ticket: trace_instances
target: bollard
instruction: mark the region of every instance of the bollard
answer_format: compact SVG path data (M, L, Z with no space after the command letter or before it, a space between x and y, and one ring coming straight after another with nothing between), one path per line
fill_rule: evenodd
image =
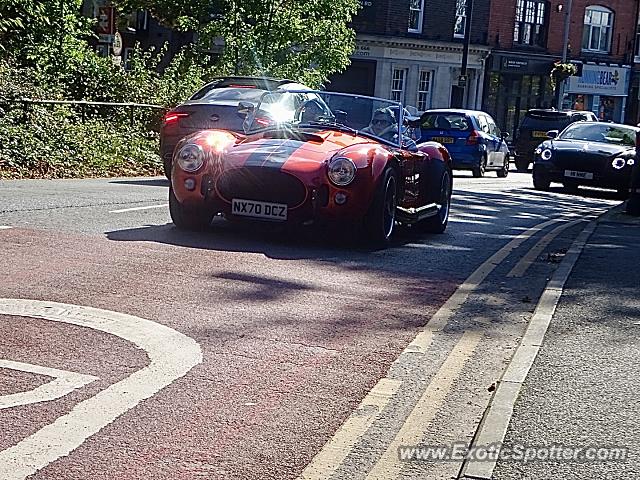
M630 195L626 205L626 213L635 216L640 216L640 131L636 135L636 150L635 161L633 166L630 190Z

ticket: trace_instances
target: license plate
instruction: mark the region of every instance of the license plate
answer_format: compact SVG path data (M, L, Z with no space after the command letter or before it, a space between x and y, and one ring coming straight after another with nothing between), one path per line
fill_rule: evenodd
M564 175L565 177L583 179L591 180L594 178L594 174L589 172L585 172L569 170L565 170Z
M450 137L434 137L433 136L432 141L437 142L443 144L451 144L455 142L454 138Z
M532 133L532 137L535 138L547 138L547 132L543 131L533 131Z
M287 205L283 204L263 202L240 199L232 199L232 212L234 215L241 216L274 220L284 221L287 220Z

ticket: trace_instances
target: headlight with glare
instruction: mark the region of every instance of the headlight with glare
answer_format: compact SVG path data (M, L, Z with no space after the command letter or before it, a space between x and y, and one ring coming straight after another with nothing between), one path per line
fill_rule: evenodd
M626 165L627 164L627 160L626 159L621 157L617 157L612 161L612 165L614 169L619 170L623 169Z
M540 155L543 150L543 148L541 147L537 147L535 151L533 152L537 155Z
M328 177L333 184L337 186L345 186L350 184L354 180L357 169L353 161L347 158L340 157L331 161L328 168Z
M201 146L194 144L186 144L177 152L176 159L179 167L186 172L195 172L201 168L204 162L205 155Z
M547 148L548 149L544 149L540 154L540 156L543 160L547 160L547 161L551 159L553 154L552 150Z

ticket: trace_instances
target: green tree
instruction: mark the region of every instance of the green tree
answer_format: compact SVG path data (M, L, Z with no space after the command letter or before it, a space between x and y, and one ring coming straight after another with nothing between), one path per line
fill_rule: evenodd
M360 5L358 0L196 0L178 2L173 0L117 0L123 10L140 8L149 9L152 14L166 25L183 30L194 30L197 34L197 46L200 52L208 52L215 38L224 38L225 46L223 54L218 60L219 72L225 74L259 74L290 78L318 87L330 74L343 70L349 63L349 57L354 47L355 35L349 24Z

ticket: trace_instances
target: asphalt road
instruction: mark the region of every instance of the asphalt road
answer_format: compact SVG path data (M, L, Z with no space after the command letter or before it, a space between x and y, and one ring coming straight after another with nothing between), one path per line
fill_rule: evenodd
M0 478L73 479L205 478L209 479L360 478L452 478L460 466L454 463L399 462L397 446L470 441L490 397L489 388L500 376L557 261L588 219L619 203L609 193L591 192L578 196L532 191L530 173L474 179L463 173L456 176L452 219L445 235L418 235L401 231L391 249L370 252L336 233L302 232L293 236L216 220L208 233L179 233L169 221L166 182L160 179L0 181L0 298L60 302L63 306L23 302L0 304ZM437 328L424 327L437 312ZM73 306L93 307L100 310L75 310Z

